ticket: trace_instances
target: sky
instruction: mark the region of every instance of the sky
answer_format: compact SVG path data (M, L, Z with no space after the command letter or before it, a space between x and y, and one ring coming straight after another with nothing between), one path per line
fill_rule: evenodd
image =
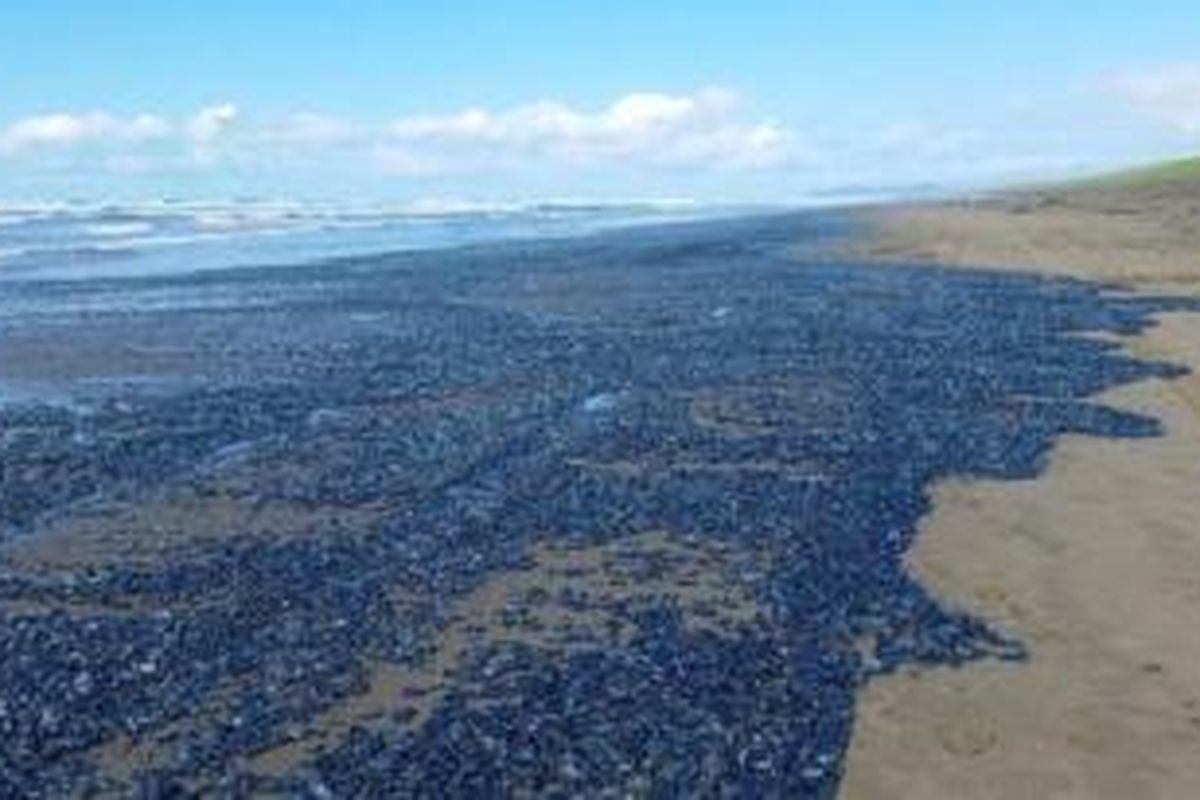
M442 0L438 2L341 0L13 0L0 4L0 200L256 197L388 201L680 198L728 202L786 202L885 188L984 186L1105 168L1200 151L1200 3L1195 0L805 0L607 0L603 2Z

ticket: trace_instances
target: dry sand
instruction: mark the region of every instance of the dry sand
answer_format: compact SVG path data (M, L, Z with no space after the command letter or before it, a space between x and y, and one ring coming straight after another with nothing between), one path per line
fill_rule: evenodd
M913 571L947 602L980 614L1022 638L1032 651L1026 663L976 663L963 668L914 671L879 679L860 694L857 723L841 794L848 800L1022 798L1200 798L1200 315L1172 315L1127 345L1136 354L1186 364L1198 373L1172 382L1150 381L1109 392L1101 400L1156 416L1166 425L1167 436L1142 440L1064 439L1055 450L1048 472L1033 482L952 481L936 487L934 508L908 558ZM1179 293L1200 291L1200 187L1175 186L1166 191L1041 193L982 204L901 207L869 213L874 232L856 247L879 260L918 258L959 265L992 265L1127 282Z
M995 266L1141 284L1200 285L1200 181L1182 181L1122 189L1026 192L999 199L886 207L863 214L871 233L855 242L855 252L877 260L926 261L962 266Z

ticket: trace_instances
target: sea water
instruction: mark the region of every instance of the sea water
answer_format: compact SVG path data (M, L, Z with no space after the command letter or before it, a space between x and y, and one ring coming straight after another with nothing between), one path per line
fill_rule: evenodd
M701 205L687 201L596 203L567 202L501 205L412 203L403 205L310 203L257 200L234 200L204 203L163 201L135 204L73 202L0 204L0 281L162 276L233 267L299 263L312 260L403 250L417 250L512 239L568 236L628 225L704 218L745 211L728 206Z

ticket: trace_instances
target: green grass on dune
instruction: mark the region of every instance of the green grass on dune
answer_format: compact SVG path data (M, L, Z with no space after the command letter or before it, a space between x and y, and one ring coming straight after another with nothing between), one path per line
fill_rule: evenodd
M1200 155L1172 160L1119 172L1082 181L1078 185L1082 188L1141 188L1164 184L1173 184L1179 182L1200 182Z

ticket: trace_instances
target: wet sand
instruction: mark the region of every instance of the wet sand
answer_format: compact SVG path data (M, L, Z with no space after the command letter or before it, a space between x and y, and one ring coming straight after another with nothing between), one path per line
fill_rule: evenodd
M947 601L995 622L1028 644L1031 659L1024 663L974 663L963 669L914 670L875 680L859 695L857 720L840 795L845 798L1189 798L1200 788L1200 489L1200 373L1172 381L1149 381L1106 393L1099 400L1160 418L1168 435L1138 441L1067 437L1055 447L1048 471L1033 482L951 481L936 488L934 506L906 560L919 579ZM880 261L930 260L950 265L985 265L1127 282L1147 291L1200 292L1200 187L1177 186L1036 193L985 203L897 207L867 213L868 234L854 247ZM1177 362L1200 372L1200 317L1168 314L1158 327L1125 342L1132 354Z

